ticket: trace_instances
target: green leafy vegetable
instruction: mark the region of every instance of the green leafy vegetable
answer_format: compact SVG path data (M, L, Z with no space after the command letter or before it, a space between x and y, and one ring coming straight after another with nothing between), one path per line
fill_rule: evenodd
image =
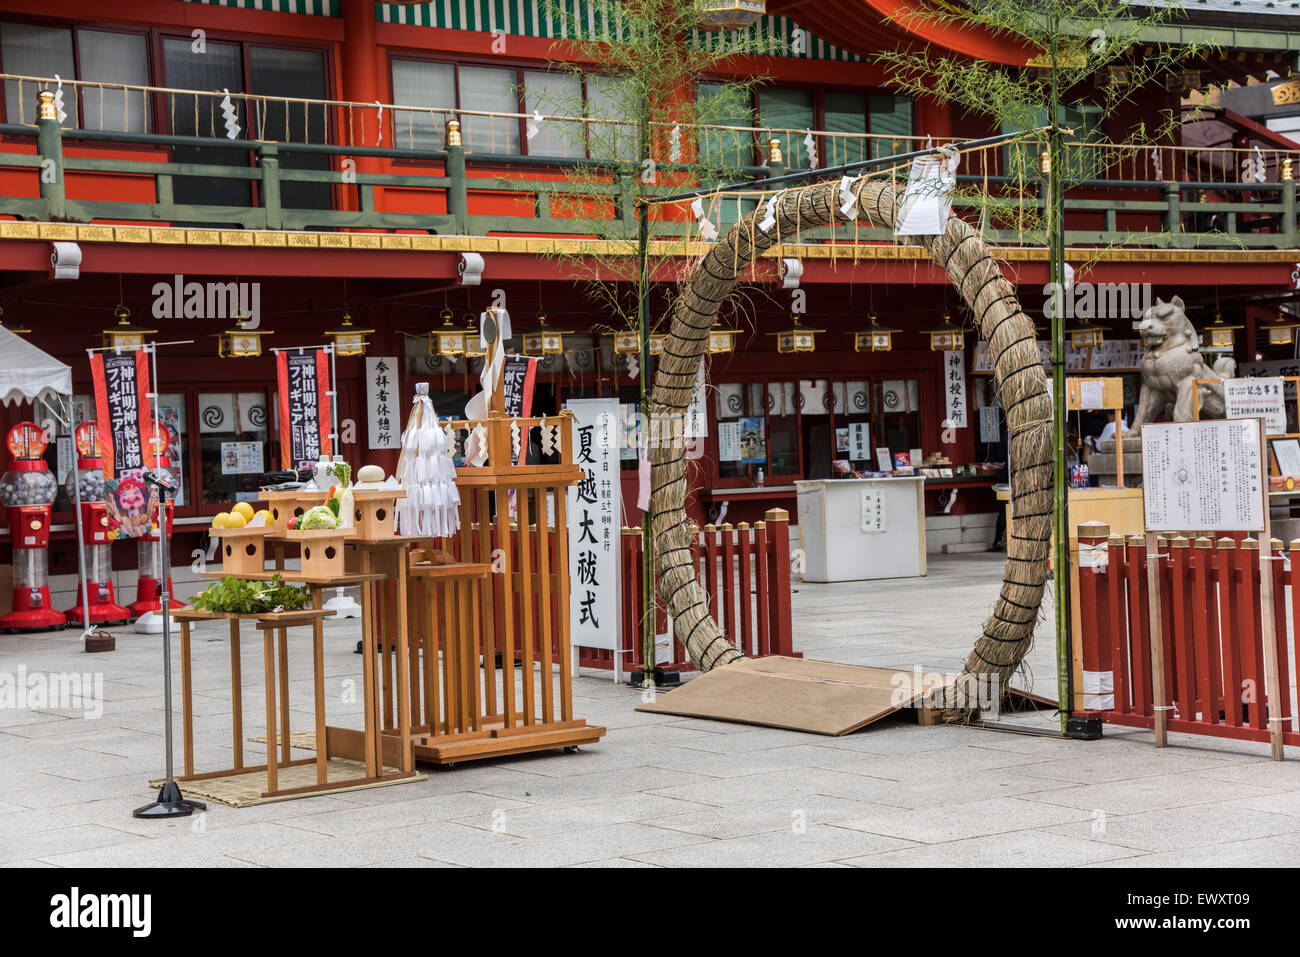
M306 607L310 602L310 594L304 589L284 581L278 573L269 581L250 581L228 576L213 584L192 599L192 607L220 613L249 614L264 612L298 610Z
M343 462L333 462L329 468L329 472L339 479L342 487L346 487L350 485L351 471L351 467L349 463Z
M339 497L335 496L330 498L327 503L336 520L339 518L341 504Z
M335 529L339 522L334 511L329 506L316 506L304 513L299 522L298 529L306 530L313 529Z

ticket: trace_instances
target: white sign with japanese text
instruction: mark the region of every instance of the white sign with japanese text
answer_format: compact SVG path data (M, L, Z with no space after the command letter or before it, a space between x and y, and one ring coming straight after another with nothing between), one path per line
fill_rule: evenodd
M964 353L960 350L944 351L944 388L946 399L946 416L945 427L954 428L965 428L967 423L966 375L964 364Z
M574 413L572 440L575 462L584 477L567 491L570 589L569 611L571 642L574 646L616 650L620 633L619 573L622 525L619 408L618 398L571 400L564 405Z
M399 449L402 429L398 398L397 357L376 357L366 356L365 362L369 449Z
M1143 492L1146 531L1263 531L1265 527L1265 500L1267 489L1259 419L1227 419L1177 423L1147 424L1142 428Z
M1225 417L1230 419L1259 417L1265 419L1265 428L1268 435L1283 435L1287 433L1283 383L1282 377L1235 378L1224 380Z
M691 400L685 412L684 431L684 438L700 438L708 436L708 430L706 398L706 381L704 365L702 362L697 375L695 386Z

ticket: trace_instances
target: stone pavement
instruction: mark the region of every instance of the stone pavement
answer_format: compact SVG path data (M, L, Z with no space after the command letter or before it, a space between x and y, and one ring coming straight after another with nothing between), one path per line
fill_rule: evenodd
M0 864L11 866L832 866L1009 865L1013 866L1300 865L1300 755L1289 749L1286 763L1269 762L1266 746L1171 735L1172 747L1158 752L1149 733L1108 728L1102 741L1080 742L962 727L924 727L899 719L841 738L638 713L639 694L589 670L574 682L577 714L610 729L606 739L573 755L531 756L431 770L423 782L239 809L212 804L203 816L174 822L138 822L129 811L151 798L144 782L163 769L159 640L123 632L112 655L84 656L73 632L35 636L0 636L0 671L95 671L103 674L103 715L89 720L78 712L4 708L0 715ZM926 580L797 586L794 602L796 647L810 657L865 664L950 670L958 665L994 598L1001 571L1000 555L932 556ZM200 763L230 760L225 633L207 625L195 633L196 746ZM357 726L355 620L327 626L330 722ZM260 734L260 650L246 644L245 735ZM1028 660L1033 686L1054 697L1054 667L1049 627ZM308 728L309 682L290 683L297 727ZM1057 722L1045 713L1031 720L1050 730ZM304 636L290 653L307 654Z

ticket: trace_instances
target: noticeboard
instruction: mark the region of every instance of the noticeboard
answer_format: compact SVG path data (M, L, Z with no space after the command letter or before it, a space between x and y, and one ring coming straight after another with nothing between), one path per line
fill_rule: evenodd
M1265 531L1267 513L1263 419L1251 418L1144 425L1142 429L1143 495L1146 531Z

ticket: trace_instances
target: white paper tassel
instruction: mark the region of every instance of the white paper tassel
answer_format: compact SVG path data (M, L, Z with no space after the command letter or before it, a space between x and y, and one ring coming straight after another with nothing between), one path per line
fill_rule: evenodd
M230 98L228 89L223 88L224 95L220 105L223 115L227 138L234 140L238 138L240 127L237 120L237 112Z
M718 232L717 228L713 224L705 215L703 209L703 202L702 198L697 198L691 205L691 210L699 224L701 236L705 241L710 242L717 238Z

